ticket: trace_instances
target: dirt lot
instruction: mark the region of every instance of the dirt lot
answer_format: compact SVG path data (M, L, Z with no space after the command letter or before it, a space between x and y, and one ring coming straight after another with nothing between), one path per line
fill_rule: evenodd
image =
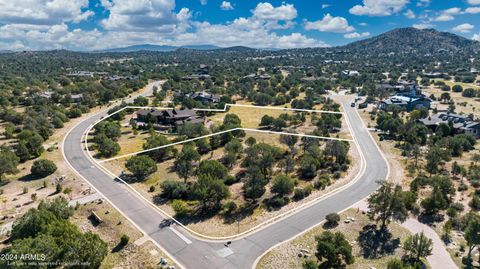
M290 241L280 244L265 254L260 260L256 268L259 269L302 268L302 263L307 259L315 259L316 244L315 237L326 230L322 227L323 223L319 225L302 235ZM346 267L348 268L386 268L386 264L391 258L403 256L403 251L400 246L392 252L378 258L368 258L364 257L361 246L359 236L364 226L370 223L368 217L360 212L356 208L352 208L341 214L341 220L338 226L329 230L342 232L353 247L353 253L355 257L355 263ZM391 240L393 241L398 240L398 242L410 234L408 231L396 223L393 223L388 227L392 235ZM310 257L297 257L301 250L307 250ZM354 222L346 223L344 222L347 217L356 219Z
M450 98L455 101L456 109L455 111L458 113L468 114L478 112L478 108L480 105L480 98L471 98L463 97L461 93L454 92L449 90ZM424 89L424 91L427 96L434 94L438 99L443 92L439 87L437 87L432 85ZM446 85L452 86L457 85L462 85L463 89L470 88L476 89L480 88L474 84L460 83L438 79L440 81L444 81ZM435 107L440 110L444 110L448 109L448 104L441 104L440 102L436 102L433 107Z
M106 269L109 268L160 268L159 263L161 258L167 259L168 265L175 265L171 259L149 240L144 240L142 232L140 232L117 211L106 202L101 202L95 201L84 205L79 206L71 220L74 223L84 232L91 231L99 235L109 246L109 253L103 262L100 268ZM115 248L120 241L120 237L125 234L130 238L129 243L119 251ZM98 224L92 222L89 218L93 210L104 222Z
M358 173L360 169L359 154L355 146L351 145L349 155L352 162L348 171L342 174L341 178L335 181L324 190L314 190L311 195L304 199L297 202L292 202L278 210L274 211L268 211L262 206L256 208L249 217L243 218L239 223L226 223L223 217L213 217L205 220L192 222L186 224L187 227L202 234L212 236L230 236L250 229L278 215L298 207L350 182ZM142 183L131 183L130 185L151 201L159 194L160 188L160 184L164 181L169 179L174 180L180 180L172 168L174 159L158 163L158 171ZM280 147L286 147L279 143L279 136L275 135L249 132L247 132L247 137L252 136L256 138L257 142L262 142L276 145ZM124 171L124 159L107 162L102 164L108 169L117 175ZM232 194L231 200L239 203L243 203L242 183L236 183L229 187ZM221 148L201 157L204 159L218 159L223 153L223 149ZM161 203L157 206L172 216L174 212L169 203ZM266 190L265 197L270 196L268 184ZM150 186L155 186L155 192L149 192Z

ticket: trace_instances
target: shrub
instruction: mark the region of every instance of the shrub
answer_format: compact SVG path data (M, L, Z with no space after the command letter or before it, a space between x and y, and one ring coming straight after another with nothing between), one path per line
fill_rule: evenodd
M313 187L310 185L304 188L296 188L294 191L294 197L292 197L296 200L300 200L310 195Z
M119 245L122 246L122 247L127 245L129 241L129 239L130 239L128 235L124 234L121 237Z
M276 177L273 183L271 190L274 193L278 194L279 196L283 196L291 194L293 192L295 183L293 179L289 177L284 175L279 175L281 176Z
M232 185L238 182L239 180L239 178L229 175L228 175L224 181L225 184L228 185Z
M232 201L229 201L227 202L223 205L223 209L226 214L230 214L234 212L238 207L236 203Z
M187 216L190 212L190 210L185 202L181 200L175 200L173 201L172 201L171 205L174 210L177 217L183 217Z
M49 160L42 159L34 161L34 162L31 168L31 172L33 176L40 177L45 177L50 175L54 173L57 169L57 167L54 162L53 162Z
M187 184L180 182L172 180L167 180L161 184L162 191L162 195L167 198L172 199L178 199L185 198L188 188Z
M61 184L57 183L56 186L56 191L55 192L56 194L61 193L63 188L62 188Z
M334 224L334 225L338 224L339 220L340 222L340 218L339 214L335 213L328 213L330 214L326 215L326 219L329 224Z
M276 208L281 207L287 204L288 204L289 200L288 197L284 197L276 196L274 197L270 198L268 203L271 207Z

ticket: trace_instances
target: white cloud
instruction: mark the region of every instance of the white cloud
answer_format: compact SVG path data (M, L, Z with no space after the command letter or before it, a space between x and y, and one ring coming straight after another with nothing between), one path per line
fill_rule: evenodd
M358 24L361 26L368 26L368 24L364 22Z
M232 4L230 3L232 2L224 1L223 1L220 6L221 9L224 10L233 10L234 8Z
M449 14L442 14L438 16L433 20L438 21L451 21L455 19L454 16L453 16Z
M88 6L88 0L32 0L18 1L2 0L0 3L0 21L4 23L24 24L47 25L53 25L65 22L73 22L77 23L84 20L95 14L93 11L82 11L82 9Z
M207 5L207 0L200 0L201 5Z
M453 7L442 11L435 19L434 17L434 21L451 21L455 19L454 15L458 15L463 13L461 9L457 7Z
M268 1L263 3L259 3L253 11L252 10L254 17L262 20L281 21L289 21L295 19L297 16L297 11L293 4L283 4L278 7L273 7Z
M322 4L322 9L325 9L331 6L330 4Z
M337 33L350 32L355 30L355 28L354 27L349 25L348 20L342 17L334 17L329 14L325 14L322 20L319 20L312 22L307 21L305 24L305 29L308 30L317 30L323 32L339 32Z
M465 12L471 14L475 14L480 13L480 7L470 7L466 9Z
M454 8L450 8L446 10L444 10L445 15L446 14L450 14L455 15L461 14L461 9L457 7L452 7Z
M185 33L178 36L176 40L176 44L213 44L223 46L231 46L238 45L261 48L284 48L307 47L322 47L329 46L325 43L305 36L299 33L293 33L289 35L279 35L275 32L271 32L266 28L261 25L248 26L248 19L242 18L235 21L230 24L211 24L207 22L197 23L194 24L196 29L195 33Z
M423 30L424 29L429 29L434 27L435 25L428 23L418 23L420 24L416 24L412 25L412 27Z
M363 5L356 5L349 10L350 13L356 15L379 16L388 16L399 12L404 9L404 8L409 2L409 0L363 0Z
M349 33L344 35L345 38L350 39L362 38L370 36L370 33L369 32L365 32L361 33L353 32L354 33Z
M188 27L187 20L191 17L190 10L186 8L182 8L178 14L173 11L175 7L175 0L145 0L139 1L117 0L106 0L101 3L110 11L109 17L101 21L101 25L107 30L120 31L141 31L145 32L152 31L166 33L182 32Z
M67 48L81 50L85 49L85 46L92 47L96 45L98 40L103 34L97 30L87 31L76 29L69 31L67 25L61 24L44 27L35 27L29 28L24 25L12 24L0 26L0 33L1 39L18 48L25 49L41 50L46 48L51 49L56 49ZM8 49L8 45L2 49Z
M417 2L417 6L420 7L425 7L430 5L431 1L432 0L420 0Z
M415 19L416 17L415 13L410 9L408 9L404 14L407 18L411 19Z
M457 25L456 27L452 28L452 31L457 32L463 33L467 33L472 32L470 31L474 29L474 25L468 23L464 23L464 24Z
M480 5L480 0L467 0L467 2L471 5Z
M101 0L100 4L108 11L108 16L98 24L105 29L101 31L96 29L90 30L75 29L75 25L67 24L85 17L88 13L81 11L69 16L59 16L63 19L54 18L49 24L22 24L6 21L4 16L0 21L7 23L0 26L0 49L36 50L55 49L63 48L75 50L95 50L147 43L162 45L175 45L210 44L224 47L238 45L260 48L324 47L329 45L322 41L296 32L285 34L281 34L273 30L288 28L295 24L294 20L297 16L297 11L293 5L283 4L275 7L268 3L261 3L252 11L250 17L240 17L230 22L214 24L194 20L191 11L187 8L176 9L174 0L141 0L135 2L126 0ZM0 14L4 13L2 8L0 3ZM31 20L34 16L23 16Z
M480 33L476 34L474 34L472 38L472 39L480 42Z

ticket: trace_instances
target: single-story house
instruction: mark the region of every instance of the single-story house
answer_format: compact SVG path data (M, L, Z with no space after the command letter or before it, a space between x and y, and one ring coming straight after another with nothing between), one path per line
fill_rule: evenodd
M49 99L53 96L54 92L52 91L44 91L46 92L37 93L36 95L41 98Z
M424 124L432 130L436 130L441 123L448 124L450 123L456 131L457 133L461 133L470 134L476 137L476 138L480 138L480 123L473 121L473 119L467 116L446 112L442 112L435 114L423 119L418 120Z
M189 94L186 94L185 96L193 99L200 102L205 103L218 103L220 100L220 95L216 94L212 94L205 91L201 91L203 92L197 92Z
M139 122L147 123L149 122L165 128L172 127L177 127L184 124L189 123L204 123L206 117L198 116L194 110L186 109L170 109L166 110L146 109L142 109L137 111L137 116L136 121Z
M346 70L342 71L343 76L344 75L351 76L360 76L360 72L355 70Z
M408 112L417 109L423 108L430 109L432 100L423 96L410 96L398 95L394 95L380 102L379 107L380 109L384 110L388 110L390 106L395 106L395 105L405 109Z
M72 94L70 97L72 101L72 102L77 103L81 103L79 102L83 101L83 94Z
M193 75L189 75L182 77L182 80L192 80L196 79L203 80L211 78L211 76L207 74L191 74Z

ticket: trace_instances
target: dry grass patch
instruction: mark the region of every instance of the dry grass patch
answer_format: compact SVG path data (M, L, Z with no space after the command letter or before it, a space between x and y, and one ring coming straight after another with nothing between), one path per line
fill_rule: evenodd
M321 224L306 233L298 237L291 241L286 242L276 247L264 255L260 260L256 268L261 269L294 268L302 268L302 263L307 259L298 257L300 250L308 250L310 254L309 259L315 259L316 244L315 237L325 231ZM392 253L376 259L368 259L363 257L361 248L358 241L359 234L363 227L371 222L366 215L359 212L355 209L350 209L341 214L341 221L338 226L329 230L334 231L342 232L353 247L353 253L355 257L355 263L346 267L348 268L385 268L388 261L395 257L399 257L403 255L403 251L400 246ZM401 240L411 234L397 223L392 223L389 227L393 239L399 238ZM356 222L346 223L344 221L347 217L354 218Z

